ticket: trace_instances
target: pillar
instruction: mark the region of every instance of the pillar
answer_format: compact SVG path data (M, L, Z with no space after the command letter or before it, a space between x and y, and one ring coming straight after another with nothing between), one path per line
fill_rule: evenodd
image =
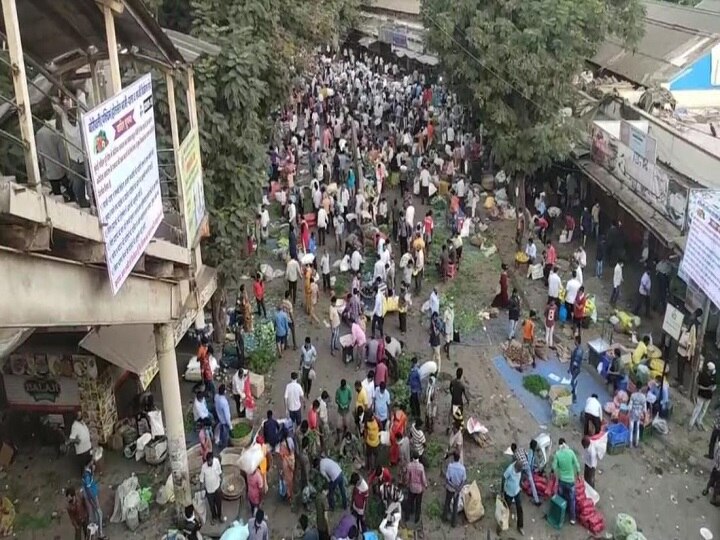
M6 37L10 60L14 89L24 153L28 184L35 189L40 189L41 181L37 151L35 142L30 100L28 90L24 58L16 4L16 0L2 0L2 6Z
M173 479L175 503L179 513L187 506L191 504L191 495L188 460L184 427L183 408L180 391L178 372L176 360L173 328L171 324L166 323L154 325L154 332L162 393L166 430L168 441L168 456Z
M118 48L114 20L113 9L109 6L104 4L102 7L104 17L106 34L111 77L111 95L115 95L119 93L122 87L121 77L119 65Z

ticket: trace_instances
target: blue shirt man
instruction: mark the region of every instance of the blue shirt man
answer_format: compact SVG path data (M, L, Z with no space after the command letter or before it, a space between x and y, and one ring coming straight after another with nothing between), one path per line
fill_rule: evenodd
M286 337L288 333L289 327L289 320L287 314L284 310L278 310L275 315L275 328L277 337Z
M384 424L387 420L389 416L389 407L391 399L389 391L385 388L385 383L381 382L378 388L376 389L373 401L375 415L382 424L384 429Z
M420 374L418 366L416 361L415 361L409 373L408 378L408 384L411 394L415 394L419 395L422 390L422 386Z
M575 336L575 348L572 353L570 361L569 372L571 375L571 386L573 402L575 402L577 398L576 393L578 377L580 373L584 355L584 351L581 342L580 336Z
M506 495L512 498L518 495L521 488L520 483L521 485L522 468L518 462L512 462L506 469L503 474L504 482L504 491Z

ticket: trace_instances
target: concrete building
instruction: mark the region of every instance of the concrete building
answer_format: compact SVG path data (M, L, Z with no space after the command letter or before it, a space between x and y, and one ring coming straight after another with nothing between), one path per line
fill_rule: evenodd
M188 190L191 180L202 183L198 149L194 148L198 130L192 62L208 48L192 38L164 33L140 0L36 0L25 2L2 0L2 29L9 53L6 65L15 92L4 100L13 104L0 134L22 155L24 164L19 171L10 170L9 154L0 157L0 273L0 364L5 406L31 411L65 413L83 409L98 443L107 441L118 415L114 409L115 393L127 379L141 392L159 372L176 500L179 504L190 503L184 424L174 347L193 323L204 324L203 310L216 288L216 271L203 263L198 242L207 227L202 190ZM60 117L80 134L85 117L108 118L123 106L110 100L123 94L122 66L131 64L140 77L152 67L162 74L152 84L166 87L171 147L148 150L149 166L135 169L126 178L134 183L148 182L154 160L172 171L149 185L163 196L157 225L143 222L148 214L135 214L144 200L109 202L128 205L121 217L133 220L121 233L132 239L136 227L147 228L146 242L127 245L119 260L133 262L121 279L108 279L117 261L109 261L112 223L103 222L97 211L104 205L102 192L88 187L92 205L71 203L50 187L52 178L80 179L80 185L99 185L98 173L116 154L97 157L112 140L118 140L153 109L154 97L143 98L142 106L113 124L114 135L99 131L96 140L78 145L71 127L49 122L51 97ZM22 350L23 343L36 331L83 336L72 350ZM156 129L153 123L133 145L116 147L128 155ZM145 96L149 86L142 84L132 96ZM110 193L121 193L108 175ZM135 165L118 158L116 168ZM191 178L186 160L196 160ZM177 100L186 113L181 117ZM28 78L28 65L35 75ZM80 97L87 93L87 105Z

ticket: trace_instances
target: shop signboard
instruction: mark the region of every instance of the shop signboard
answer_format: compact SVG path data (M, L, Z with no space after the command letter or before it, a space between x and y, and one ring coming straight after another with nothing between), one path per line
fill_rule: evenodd
M82 131L97 208L105 245L106 262L112 290L116 294L145 250L163 218L155 130L151 75L146 74L119 93L81 116Z
M711 201L700 200L696 200L691 218L691 224L679 273L686 281L692 280L715 305L720 305L720 252L718 248L720 244L720 208Z
M668 302L662 326L662 330L672 337L675 340L679 340L684 318L683 312Z
M687 217L684 230L685 232L689 230L694 216L699 205L704 206L709 206L716 209L720 213L720 190L700 189L694 189L689 192L687 207Z
M202 171L200 145L197 129L192 129L180 146L180 177L183 194L184 214L188 246L192 249L196 245L206 212Z
M10 408L48 412L57 412L74 410L80 407L80 396L77 379L69 377L46 375L7 375L2 376L7 403Z

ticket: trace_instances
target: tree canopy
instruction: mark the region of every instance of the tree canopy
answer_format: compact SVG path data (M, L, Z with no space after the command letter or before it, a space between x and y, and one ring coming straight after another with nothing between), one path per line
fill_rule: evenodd
M567 156L577 135L577 123L562 110L573 106L576 95L572 79L583 70L585 60L591 57L607 35L614 34L631 47L641 38L643 10L640 0L453 0L424 0L421 13L426 28L429 47L438 54L450 84L458 94L460 102L470 106L470 116L481 122L490 136L496 163L511 174L529 174Z

